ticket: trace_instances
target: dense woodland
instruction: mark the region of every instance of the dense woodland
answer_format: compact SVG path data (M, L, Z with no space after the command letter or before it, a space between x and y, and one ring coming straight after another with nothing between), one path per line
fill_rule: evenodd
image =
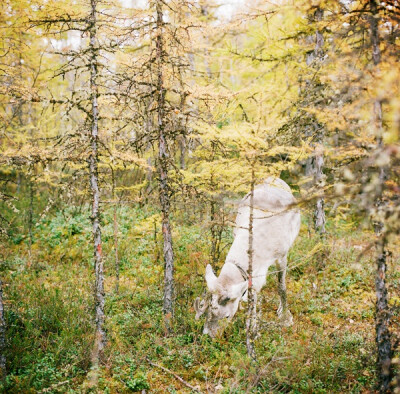
M399 364L400 304L400 183L400 3L396 0L294 0L223 2L215 0L4 0L0 2L0 391L13 393L138 392L171 393L186 392L257 393L400 392ZM232 229L239 200L271 175L289 183L302 215L301 230L290 253L286 287L295 325L281 328L276 317L278 301L275 273L271 273L261 294L257 333L248 329L250 298L217 338L202 334L203 320L195 320L194 302L205 290L204 274L207 263L218 273L233 240Z

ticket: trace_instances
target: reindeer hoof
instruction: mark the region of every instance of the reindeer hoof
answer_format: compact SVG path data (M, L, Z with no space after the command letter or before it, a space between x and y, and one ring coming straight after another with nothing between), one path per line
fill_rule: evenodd
M279 315L279 317L280 325L283 327L289 327L293 325L293 317L290 311L288 310Z

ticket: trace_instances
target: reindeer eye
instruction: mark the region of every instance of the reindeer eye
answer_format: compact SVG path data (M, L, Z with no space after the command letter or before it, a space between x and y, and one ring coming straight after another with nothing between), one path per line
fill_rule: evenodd
M221 297L219 300L219 304L223 306L225 306L228 302L231 299L228 297Z

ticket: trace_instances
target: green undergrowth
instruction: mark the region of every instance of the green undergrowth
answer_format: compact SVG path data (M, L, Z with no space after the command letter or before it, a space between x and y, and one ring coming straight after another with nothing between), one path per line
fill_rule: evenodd
M275 274L271 274L263 291L260 324L260 335L256 342L258 362L253 364L246 356L245 311L241 310L220 338L214 340L201 334L203 322L194 319L193 300L202 294L204 269L209 259L210 240L205 223L199 222L194 213L188 213L186 218L174 221L174 247L176 259L176 305L173 333L167 336L162 318L162 242L159 230L160 214L154 209L119 207L118 211L119 247L121 270L119 293L115 292L112 209L107 210L103 218L103 231L106 279L106 305L108 342L98 386L93 392L116 393L147 391L157 393L191 392L174 374L203 392L242 393L287 392L296 393L365 392L373 389L375 381L373 249L367 249L373 235L354 227L328 222L329 234L324 241L315 236L309 238L305 224L289 256L288 297L295 324L289 328L282 328L277 324L276 313L278 302ZM32 265L28 263L27 243L16 236L3 249L2 275L4 283L8 346L8 377L1 390L12 393L31 392L72 393L90 391L84 383L90 364L93 335L93 265L91 257L89 216L86 207L80 211L67 209L39 222L35 228ZM223 237L224 252L219 263L221 267L231 239L231 234L228 230ZM391 257L392 262L398 261L397 250ZM393 278L400 277L397 271L392 271Z

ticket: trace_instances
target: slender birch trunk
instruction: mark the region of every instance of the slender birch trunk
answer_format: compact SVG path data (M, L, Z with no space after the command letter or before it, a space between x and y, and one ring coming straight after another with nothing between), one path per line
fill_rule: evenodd
M256 362L256 354L254 342L257 333L256 332L257 323L256 320L256 302L254 289L252 284L253 270L253 228L254 206L254 193L255 179L254 162L252 165L252 170L250 199L249 216L249 230L248 259L248 307L246 325L246 338L247 354Z
M93 198L92 213L92 228L94 248L95 274L95 318L96 328L92 362L96 368L101 360L106 341L106 336L104 328L104 323L105 319L104 308L105 301L104 296L104 282L103 263L101 233L100 218L100 194L98 172L98 122L99 118L98 101L98 87L97 83L98 75L98 56L97 33L97 0L91 0L91 12L89 22L89 27L90 39L89 43L90 63L90 83L91 105L91 150L89 160L90 185Z
M389 328L390 322L390 314L388 305L386 279L387 263L387 255L385 238L383 237L378 243L377 266L375 281L376 297L376 314L375 319L377 354L377 371L379 383L379 389L380 393L385 393L389 391L393 373L391 365L391 361L393 353ZM370 0L369 4L371 13L370 18L370 31L373 63L375 67L379 66L381 59L379 28L379 17L378 8L376 0ZM383 149L382 130L383 126L382 121L382 103L379 99L375 99L373 109L373 120L377 138L378 148ZM375 200L375 205L378 210L382 203L382 197L386 175L386 168L379 168L379 190ZM379 234L383 228L383 223L378 223L375 229Z
M164 320L167 331L170 332L174 310L174 256L173 252L171 228L169 215L170 205L169 164L169 158L168 147L165 128L165 90L163 77L164 50L163 35L163 17L162 4L161 0L157 0L156 5L156 23L157 27L156 46L157 72L157 100L158 108L157 112L158 128L158 138L159 152L158 156L159 162L159 195L162 213L162 231L164 243L163 247L164 257L164 285L163 308Z
M4 315L3 292L3 285L1 279L0 281L0 380L4 380L6 376L6 359L5 355L6 341L6 324Z

